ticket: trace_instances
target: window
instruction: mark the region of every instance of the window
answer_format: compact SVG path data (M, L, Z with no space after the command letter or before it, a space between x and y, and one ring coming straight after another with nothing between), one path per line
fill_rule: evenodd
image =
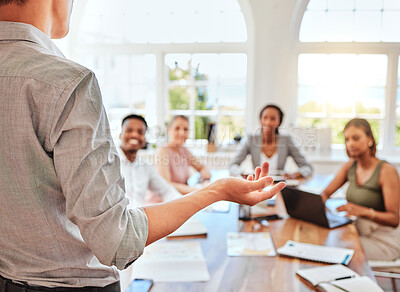
M246 94L246 77L247 59L245 54L171 54L166 56L165 61L168 72L168 77L167 84L169 100L169 108L167 109L171 115L175 115L182 114L190 117L189 122L194 130L190 134L190 138L201 139L207 139L207 131L210 123L217 123L217 139L221 142L226 142L230 141L238 134L243 135L243 129Z
M311 0L304 14L300 32L300 41L305 42L372 42L398 42L400 39L400 3L396 0Z
M90 0L87 5L82 25L83 32L80 36L80 42L90 44L104 43L109 44L132 43L142 44L151 43L157 44L166 43L226 42L245 42L247 38L246 25L239 4L237 0L222 0L218 1L210 0L171 0L167 1L157 0L148 0L144 1L134 0Z
M298 91L299 125L307 127L332 127L332 144L344 144L342 131L347 121L354 117L359 117L368 119L373 127L374 133L378 144L381 131L382 121L384 117L385 95L387 64L387 59L385 55L374 55L300 54L298 64L299 69L298 76Z
M297 98L298 122L301 126L310 127L332 127L332 144L342 147L344 142L342 132L345 123L351 118L358 117L367 119L371 125L380 150L388 154L399 150L400 142L400 99L399 95L400 81L397 80L399 72L397 68L400 51L400 45L395 42L400 42L400 2L391 0L310 0L300 26L298 48L298 77ZM388 122L389 116L392 120Z
M247 31L245 22L238 0L225 0L221 1L205 0L170 1L156 0L141 1L135 0L88 0L83 11L84 17L79 18L76 44L72 45L72 57L97 73L102 92L104 103L108 113L114 137L118 137L121 118L131 112L145 115L150 128L157 126L163 128L173 114L183 114L189 117L191 130L190 139L206 139L208 123L217 123L217 137L219 142L232 140L236 134L241 134L244 123L244 109L246 101L247 41Z
M101 87L104 105L107 110L108 118L109 116L111 130L114 138L118 138L120 124L123 117L133 112L140 114L145 116L149 114L146 110L154 107L155 97L155 55L117 55L104 56L100 55L96 56L90 56L84 55L79 57L79 62L95 72Z

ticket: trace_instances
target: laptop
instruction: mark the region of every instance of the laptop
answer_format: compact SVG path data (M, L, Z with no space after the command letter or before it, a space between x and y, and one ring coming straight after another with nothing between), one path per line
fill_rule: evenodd
M335 228L352 222L349 218L341 216L336 215L325 209L325 206L320 195L313 193L301 190L297 188L287 186L281 191L285 206L288 214L292 217L306 221L328 228Z

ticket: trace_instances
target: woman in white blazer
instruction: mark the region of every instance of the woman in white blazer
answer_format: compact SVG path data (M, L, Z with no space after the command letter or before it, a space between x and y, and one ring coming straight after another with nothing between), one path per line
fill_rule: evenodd
M240 167L241 163L249 153L251 155L253 166L259 165L265 161L269 162L271 171L277 170L279 171L283 171L288 156L292 156L298 167L298 171L290 174L286 173L285 177L295 179L311 175L313 170L311 165L301 153L299 148L295 145L291 135L284 135L280 134L278 129L282 122L284 114L278 106L269 104L261 110L260 115L261 130L258 134L248 135L247 140L241 144L239 149L233 158L230 164L230 171L232 175L239 175L242 171Z

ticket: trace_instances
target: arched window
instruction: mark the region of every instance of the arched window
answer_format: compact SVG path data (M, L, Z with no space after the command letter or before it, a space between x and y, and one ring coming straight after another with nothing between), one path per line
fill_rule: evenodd
M398 42L400 39L400 2L396 0L310 0L304 15L299 36L301 42Z
M376 137L379 142L378 148L387 153L400 150L400 106L398 70L400 47L400 11L400 2L388 0L310 0L304 13L299 32L298 81L298 97L297 101L298 115L298 124L305 126L312 126L319 127L328 126L332 128L332 145L344 144L342 132L345 123L350 119L356 117L366 118L370 122Z
M137 0L118 0L114 1L100 0L90 0L87 5L82 23L82 30L80 42L92 44L151 43L186 43L209 42L245 42L247 38L246 27L240 7L236 0L215 1L211 0L172 0L168 1L156 0L141 1Z
M189 117L190 131L189 138L206 139L208 123L216 123L219 142L232 140L236 133L242 134L246 99L247 43L247 33L245 21L241 8L237 0L225 0L221 1L205 0L166 1L158 0L139 1L135 0L87 0L81 13L72 50L72 57L92 70L97 74L114 136L118 136L120 121L124 115L134 112L145 116L151 128L157 125L163 127L174 114L182 114ZM155 141L156 137L149 133L150 142ZM156 136L159 131L153 131Z

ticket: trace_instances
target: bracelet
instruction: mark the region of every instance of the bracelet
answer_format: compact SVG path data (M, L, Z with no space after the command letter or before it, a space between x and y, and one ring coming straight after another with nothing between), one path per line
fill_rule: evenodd
M373 208L369 208L369 216L371 220L374 220L375 216L375 210Z

